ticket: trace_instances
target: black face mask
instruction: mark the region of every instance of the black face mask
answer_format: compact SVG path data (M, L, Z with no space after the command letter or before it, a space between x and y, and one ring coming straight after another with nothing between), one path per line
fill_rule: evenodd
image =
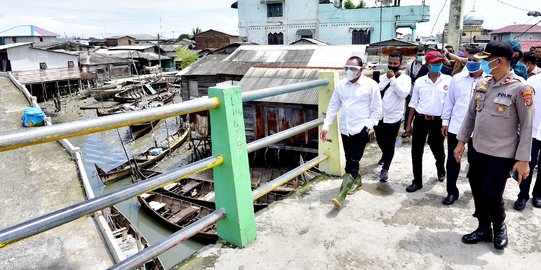
M399 70L399 66L394 67L388 66L388 69L394 72L395 73L397 73Z

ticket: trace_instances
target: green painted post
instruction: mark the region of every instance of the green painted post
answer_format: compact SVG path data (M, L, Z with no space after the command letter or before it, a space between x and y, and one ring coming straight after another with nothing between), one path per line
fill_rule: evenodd
M338 128L338 123L340 120L340 113L338 113L337 117L329 129L327 137L330 142L322 142L319 138L318 149L319 154L324 154L328 156L328 159L319 164L319 169L322 171L330 175L341 176L345 174L345 156L342 144L342 140ZM334 90L335 84L339 79L338 72L319 72L319 79L327 79L331 82L326 86L319 87L318 100L318 114L321 118L326 111ZM319 127L319 132L321 132L322 126Z
M218 107L210 110L210 117L212 148L213 155L223 155L223 164L214 168L215 198L216 207L225 209L226 217L220 220L217 224L218 235L223 239L239 247L245 247L256 239L256 228L247 151L241 92L240 86L209 87L208 96L218 98L220 103Z

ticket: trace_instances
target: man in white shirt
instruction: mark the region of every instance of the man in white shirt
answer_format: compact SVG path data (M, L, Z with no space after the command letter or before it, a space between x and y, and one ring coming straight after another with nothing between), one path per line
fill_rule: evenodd
M337 83L327 109L326 117L324 123L320 136L322 141L327 141L327 133L339 110L341 110L341 117L339 123L339 130L341 135L346 161L345 173L339 196L332 199L332 203L339 209L347 194L352 194L363 186L359 172L359 163L363 155L365 147L370 140L368 132L378 123L382 116L382 103L378 85L374 80L362 75L362 61L359 57L353 56L348 59L344 68L346 77Z
M401 74L399 71L403 58L399 51L393 51L388 58L388 72L380 77L379 87L383 103L383 118L374 129L376 133L376 140L382 152L382 156L379 164L383 166L380 175L380 182L388 182L388 172L394 155L396 138L400 127L402 115L404 114L404 104L405 98L409 95L411 88L411 80L409 76Z
M460 163L453 158L453 152L457 145L458 141L456 137L459 132L466 113L476 85L481 79L487 75L483 73L480 59L476 59L474 55L482 51L477 47L473 47L468 50L468 60L466 63L466 71L458 73L453 77L450 83L448 92L445 99L442 117L442 135L447 137L448 157L446 164L447 174L447 195L442 202L445 205L451 205L459 198L459 191L456 184L460 169ZM468 143L468 161L475 152L470 140Z
M428 68L425 64L425 49L420 46L416 48L416 57L413 61L406 64L405 69L405 74L411 77L412 87L409 94L406 99L405 105L404 124L404 131L401 137L406 139L407 135L406 131L409 115L410 110L408 105L411 99L412 90L416 80L419 78L428 74Z
M529 164L530 169L528 177L520 183L520 192L517 199L514 204L514 210L521 211L524 209L529 198L530 188L533 176L533 171L537 163L540 169L541 167L541 127L540 129L541 120L541 73L528 78L527 83L535 89L534 102L535 111L534 114L534 118L532 128L532 149L531 158ZM538 171L535 185L532 194L532 205L537 208L541 208L541 174Z
M445 180L445 169L444 165L445 159L444 144L443 146L444 138L441 132L442 122L441 117L443 110L443 105L447 91L452 77L441 73L443 54L437 51L431 51L424 57L429 66L429 73L426 75L416 80L413 90L411 101L408 106L411 108L406 130L408 136L413 135L412 140L412 161L414 178L411 185L407 187L406 192L415 192L423 187L422 180L422 162L425 143L427 142L436 160L437 174L440 181Z

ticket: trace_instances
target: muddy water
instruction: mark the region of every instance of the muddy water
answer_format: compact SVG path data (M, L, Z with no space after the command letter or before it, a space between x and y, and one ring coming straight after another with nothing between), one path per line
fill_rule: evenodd
M154 145L155 141L159 142L167 137L167 135L175 132L179 125L179 120L171 118L165 121L161 120L154 130L154 134L150 133L132 142L128 128L120 128L116 130L112 130L69 139L74 145L81 148L84 166L96 196L106 193L127 185L132 181L130 177L105 185L98 178L94 164L96 164L106 171L126 161L127 158L122 146L122 141L130 158L133 154L142 152ZM141 209L136 198L117 204L116 207L140 230L150 243L157 243L170 235L174 232L163 226L147 214L145 210ZM204 245L197 242L188 240L182 243L173 249L161 255L160 257L167 270L192 254ZM191 153L188 149L188 142L170 156L165 158L153 169L161 171L187 164L190 160ZM80 117L86 118L94 116L92 111L87 111L82 114L53 116L53 122L58 123L76 120Z

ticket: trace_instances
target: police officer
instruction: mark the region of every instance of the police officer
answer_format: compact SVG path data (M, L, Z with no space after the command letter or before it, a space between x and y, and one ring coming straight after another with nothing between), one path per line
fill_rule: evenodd
M534 137L532 141L532 150L530 162L529 164L530 172L527 178L523 180L520 186L520 192L517 199L514 204L514 209L521 212L525 207L530 197L530 188L532 181L534 167L537 165L541 167L541 111L537 108L541 108L541 90L541 74L539 74L528 78L527 82L537 93L534 98L534 105L536 108L534 115L532 130L532 136ZM537 208L541 208L541 173L538 172L535 185L532 192L533 199L532 200L532 205Z
M327 133L339 110L341 110L341 118L339 122L339 132L340 130L346 160L345 173L339 195L330 201L338 208L340 208L347 194L352 194L363 186L359 172L359 163L363 155L366 145L369 141L369 131L378 123L382 116L382 102L378 85L374 80L362 75L362 61L360 57L353 56L348 59L344 68L346 78L337 83L328 106L326 115L320 137L322 141L327 141Z
M437 51L431 51L424 57L429 66L429 73L421 78L417 79L414 86L411 100L409 104L410 110L406 131L409 137L412 135L412 161L414 178L411 185L407 187L406 192L415 192L423 187L422 180L422 161L425 143L428 143L433 154L436 160L438 179L442 182L445 178L445 166L444 137L441 133L442 123L441 117L445 98L452 77L441 73L442 63L444 55Z
M479 225L476 230L462 237L462 243L473 244L483 241L489 242L493 241L495 249L504 249L508 243L503 194L510 170L517 172L517 180L520 182L529 175L529 162L531 151L533 111L533 89L522 81L511 69L513 50L509 44L497 41L490 41L484 51L475 57L483 59L482 65L486 73L493 75L485 78L477 84L465 118L457 138L458 142L454 152L455 158L459 162L464 150L464 145L473 133L473 145L477 152L476 159L470 162L469 178L475 206L474 216L478 219Z

